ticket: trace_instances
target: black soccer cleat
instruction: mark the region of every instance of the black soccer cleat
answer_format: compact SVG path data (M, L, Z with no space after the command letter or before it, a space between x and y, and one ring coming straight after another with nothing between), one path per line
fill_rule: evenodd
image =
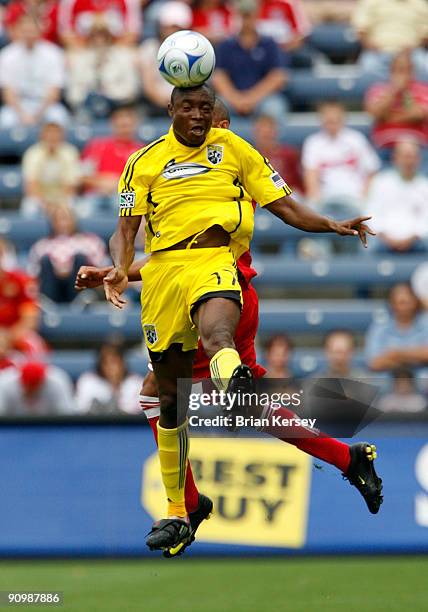
M169 518L167 519L162 519L154 523L151 530L146 539L146 543L150 550L165 550L176 547L181 543L186 542L191 536L191 526L186 520L177 518Z
M226 393L237 395L240 399L245 394L251 394L255 392L255 386L253 374L250 368L246 364L241 364L235 368L229 381ZM236 424L236 416L238 415L247 416L249 407L244 400L238 399L238 402L235 402L231 408L226 407L224 411L231 420L231 425L227 428L231 431L237 431L238 427Z
M189 513L189 518L191 530L191 535L187 542L183 542L176 546L164 551L163 556L167 558L176 557L182 555L188 546L190 546L195 539L196 532L203 520L209 520L213 510L213 504L212 500L199 492L199 500L197 509L193 512Z
M347 473L343 475L352 485L356 487L363 497L371 514L377 514L383 501L382 488L382 480L378 477L374 468L374 460L377 456L376 447L366 442L354 444L350 446L351 463Z

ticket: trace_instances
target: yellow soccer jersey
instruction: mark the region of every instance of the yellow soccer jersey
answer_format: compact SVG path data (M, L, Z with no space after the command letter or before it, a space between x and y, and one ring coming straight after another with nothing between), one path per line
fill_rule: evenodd
M154 252L171 246L214 225L221 225L231 236L230 246L236 258L249 248L254 226L253 199L263 206L291 193L291 189L263 156L248 143L229 130L216 128L211 129L201 147L189 147L178 142L171 127L169 133L135 153L129 158L119 182L120 216L146 215L146 252Z

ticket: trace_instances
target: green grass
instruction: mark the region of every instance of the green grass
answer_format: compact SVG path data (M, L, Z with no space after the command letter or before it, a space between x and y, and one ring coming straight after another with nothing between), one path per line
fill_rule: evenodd
M64 592L64 606L54 609L77 612L278 612L402 612L407 609L416 612L426 612L428 608L428 557L362 558L327 558L310 559L252 559L230 560L217 559L135 560L93 561L24 561L0 562L0 590L56 590ZM49 609L37 607L19 606L19 609Z

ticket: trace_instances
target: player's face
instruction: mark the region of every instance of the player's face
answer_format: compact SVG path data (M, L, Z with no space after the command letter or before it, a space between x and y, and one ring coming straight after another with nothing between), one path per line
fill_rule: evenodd
M201 90L186 93L176 98L173 105L169 105L169 111L172 117L173 129L176 136L179 141L188 146L198 146L202 145L212 125L214 103L208 91Z

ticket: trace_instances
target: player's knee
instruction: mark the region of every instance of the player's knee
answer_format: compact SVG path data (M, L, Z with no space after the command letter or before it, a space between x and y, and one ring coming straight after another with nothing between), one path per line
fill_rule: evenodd
M168 428L175 428L178 426L177 401L177 395L171 392L160 393L160 422L161 426Z
M209 333L201 334L201 341L205 352L210 359L220 350L224 348L234 348L234 344L233 337L231 330L224 327L211 330Z

